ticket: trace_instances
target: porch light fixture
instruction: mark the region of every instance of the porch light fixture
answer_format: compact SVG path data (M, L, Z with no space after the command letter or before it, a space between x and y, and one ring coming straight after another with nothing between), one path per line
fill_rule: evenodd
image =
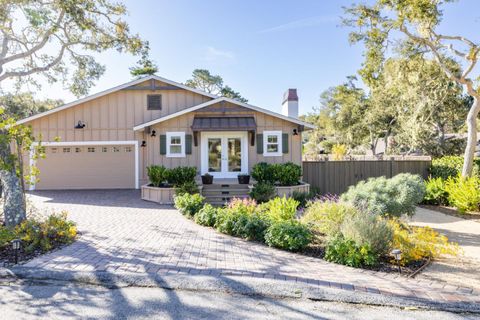
M151 137L155 137L156 135L156 131L154 130L152 130L151 135Z
M21 244L21 240L19 239L15 239L11 241L12 248L14 252L15 262L15 264L18 264L18 255L20 248Z
M297 129L293 129L293 135L296 136L298 135L298 130Z
M77 124L74 128L77 129L82 129L86 126L85 123L83 123L80 119Z
M144 139L141 144L141 147L146 147L146 142Z
M401 272L401 270L400 261L402 257L402 253L400 249L393 249L390 254L392 255L397 262L398 266L398 270L400 274Z

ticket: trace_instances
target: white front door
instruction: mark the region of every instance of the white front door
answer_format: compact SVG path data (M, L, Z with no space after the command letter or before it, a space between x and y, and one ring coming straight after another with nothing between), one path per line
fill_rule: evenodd
M248 173L248 157L247 132L201 132L201 174L209 173L216 178L236 178L239 173Z

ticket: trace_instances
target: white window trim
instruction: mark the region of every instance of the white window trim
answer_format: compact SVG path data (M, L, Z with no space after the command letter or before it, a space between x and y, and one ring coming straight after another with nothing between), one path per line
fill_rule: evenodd
M177 158L184 157L186 156L186 152L185 147L186 149L185 136L185 132L166 132L166 157L173 158ZM174 136L180 136L181 142L180 147L181 145L181 153L175 154L170 153L171 139Z
M42 142L41 145L44 146L67 147L74 146L88 146L97 145L101 146L118 145L133 145L135 154L135 163L134 167L135 173L135 188L138 189L140 188L139 183L139 176L140 178L139 170L140 166L139 149L139 142L136 140L128 140L124 141L87 141L65 142ZM30 148L29 161L29 166L35 166L36 162L34 158L34 149L38 144L38 142L34 142ZM35 179L33 176L29 188L30 192L35 190Z
M263 151L263 156L268 157L270 156L273 157L283 156L283 152L282 148L283 146L282 135L282 131L264 131L263 134L263 147L264 153ZM267 138L269 135L273 135L277 136L278 146L278 151L276 152L268 152L267 149Z

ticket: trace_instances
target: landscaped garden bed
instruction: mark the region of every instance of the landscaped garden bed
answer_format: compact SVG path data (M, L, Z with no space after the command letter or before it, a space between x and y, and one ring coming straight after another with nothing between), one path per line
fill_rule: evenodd
M175 206L180 212L201 225L213 227L219 232L253 241L261 242L269 246L319 258L332 262L354 267L389 272L398 272L399 264L403 275L412 274L430 260L446 255L457 255L459 251L458 246L428 227L414 227L401 220L404 215L411 215L415 213L415 206L423 199L425 188L423 180L418 176L407 174L400 174L391 179L375 178L358 184L339 197L318 197L314 199L306 200L307 196L299 197L304 203L293 198L267 197L262 194L253 193L254 199L234 199L223 207L217 208L204 203L204 198L198 194L192 195L187 193L175 195ZM401 253L400 259L396 260L391 253L398 249Z

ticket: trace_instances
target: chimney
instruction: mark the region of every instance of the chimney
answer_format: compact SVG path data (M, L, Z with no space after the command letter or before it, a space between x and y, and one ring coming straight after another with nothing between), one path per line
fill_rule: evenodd
M298 112L299 114L298 105L298 100L297 89L288 89L284 94L282 106L282 114L289 117L298 118Z

